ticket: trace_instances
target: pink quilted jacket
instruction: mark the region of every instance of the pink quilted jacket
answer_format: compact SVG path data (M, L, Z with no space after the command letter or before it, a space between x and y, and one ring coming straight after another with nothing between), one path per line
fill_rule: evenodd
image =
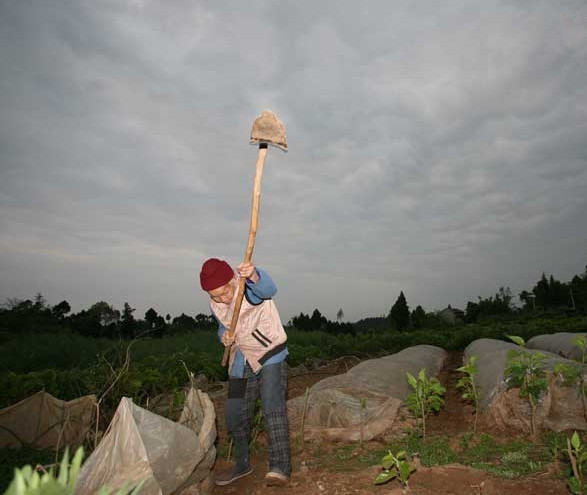
M269 358L279 353L285 348L287 337L276 306L272 299L265 300L257 305L250 304L245 297L242 304L235 332L235 346L242 352L255 374ZM237 295L236 289L232 301L229 305L211 301L211 308L217 318L226 329L230 328L231 321ZM232 366L235 352L231 352L229 370ZM238 284L239 278L237 274L236 279Z

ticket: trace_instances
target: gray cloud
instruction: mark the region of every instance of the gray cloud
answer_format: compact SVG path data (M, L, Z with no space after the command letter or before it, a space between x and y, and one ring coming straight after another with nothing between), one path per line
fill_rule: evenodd
M41 290L53 304L65 297L78 310L102 298L119 306L129 300L141 314L150 306L166 314L206 312L207 304L196 282L199 265L208 256L222 256L236 264L244 255L256 151L247 144L252 119L265 108L274 109L287 126L290 152L271 151L265 173L255 260L271 271L280 288L278 299L283 318L318 307L332 319L340 306L350 320L386 313L401 289L412 306L421 304L429 310L493 294L501 284L518 291L531 286L543 270L565 279L582 270L586 262L587 152L583 141L587 130L587 9L582 2L453 2L440 6L411 2L201 2L110 1L98 2L0 2L0 297L29 297Z

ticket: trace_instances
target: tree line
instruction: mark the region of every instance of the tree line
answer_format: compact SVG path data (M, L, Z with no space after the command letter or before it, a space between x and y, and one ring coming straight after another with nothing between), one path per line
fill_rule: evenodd
M587 265L584 272L575 276L568 282L557 281L551 274L548 278L544 273L531 290L522 290L519 295L521 306L515 304L510 287L500 287L496 294L486 298L478 297L478 301L468 301L464 311L450 307L440 311L426 312L420 304L412 311L402 290L386 316L364 318L352 324L328 321L316 308L311 316L301 313L290 320L289 326L304 331L320 330L337 334L352 334L369 331L382 331L389 330L401 332L426 328L440 328L457 324L477 323L489 320L504 319L547 312L582 315L587 315ZM342 308L337 314L337 320L341 320Z
M328 320L317 308L310 314L301 313L288 321L287 327L301 331L321 331L337 335L341 334L354 335L358 333L374 331L407 331L428 328L440 328L457 324L478 323L488 320L503 319L548 312L583 315L587 315L587 265L584 272L576 275L569 282L562 282L543 273L531 290L522 290L519 295L520 305L516 305L510 287L500 287L496 294L487 298L478 297L477 301L468 301L464 311L449 307L445 310L428 312L419 304L412 311L402 290L387 315L365 318L353 323L343 321L344 313L342 308L338 310L335 321ZM200 313L193 316L182 314L173 318L168 314L164 316L159 314L152 308L146 311L143 320L135 317L135 309L126 301L121 312L103 300L86 309L74 314L67 300L53 306L48 305L42 294L37 294L33 300L8 299L0 310L0 332L10 333L59 331L64 329L76 332L86 336L129 339L144 333L157 337L179 332L198 330L211 331L217 329L217 323L213 315Z
M217 323L213 316L200 313L192 317L184 313L173 318L169 315L160 315L152 308L146 311L143 319L136 318L134 314L136 310L126 301L121 311L104 301L97 302L89 308L76 313L71 313L71 305L65 300L53 306L48 305L42 294L38 293L33 300L8 299L0 310L0 332L12 333L51 332L67 330L91 337L97 337L131 339L141 334L148 334L160 338L167 334L195 330L209 331L217 329Z
M405 296L402 290L387 316L387 320L391 328L401 331L423 328L431 328L461 323L476 323L488 320L502 319L515 316L549 312L563 314L587 315L587 265L584 272L573 276L569 282L562 282L556 279L551 274L548 278L544 272L530 291L524 290L519 293L519 299L522 305L516 305L510 287L500 287L496 294L487 298L478 297L477 301L468 301L464 312L449 307L445 310L427 314L421 306L410 312ZM451 312L456 319L450 321L445 314Z

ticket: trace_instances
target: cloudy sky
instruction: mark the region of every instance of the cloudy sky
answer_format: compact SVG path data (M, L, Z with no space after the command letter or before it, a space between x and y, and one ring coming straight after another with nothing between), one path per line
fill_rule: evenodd
M247 144L253 119L264 109L272 109L286 125L290 152L270 149L265 170L254 262L270 271L280 288L276 300L283 319L318 308L332 320L340 307L349 321L387 313L402 289L411 307L421 304L429 311L492 295L503 285L515 292L532 287L543 271L565 281L584 270L587 258L587 3L576 1L294 1L66 1L0 0L0 298L31 298L40 291L52 305L66 298L77 312L102 299L119 308L128 300L141 318L150 306L164 314L207 312L207 300L199 288L198 269L207 257L221 257L236 265L245 255L257 148Z

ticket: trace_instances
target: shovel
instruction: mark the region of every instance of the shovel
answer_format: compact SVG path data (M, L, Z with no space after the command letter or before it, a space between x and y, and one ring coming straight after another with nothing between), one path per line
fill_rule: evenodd
M284 125L276 116L273 112L266 110L258 117L254 121L251 132L250 143L259 146L254 183L251 216L247 247L245 252L244 263L250 263L254 247L257 230L261 188L262 175L269 144L279 148L286 152L288 148ZM246 279L240 278L238 291L229 331L229 337L231 340L234 336L245 290L245 285ZM221 366L226 366L234 345L225 348Z

